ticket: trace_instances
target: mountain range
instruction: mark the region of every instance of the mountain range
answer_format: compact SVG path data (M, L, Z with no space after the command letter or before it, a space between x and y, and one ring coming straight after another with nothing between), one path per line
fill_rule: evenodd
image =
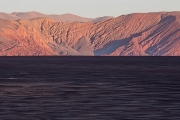
M54 14L50 15L45 14L33 11L31 12L14 12L10 14L6 13L0 12L0 17L1 19L10 20L26 19L25 20L40 18L50 18L57 21L58 22L98 22L104 20L106 20L114 17L110 16L107 16L95 18L86 18L71 14L67 14L57 15Z
M89 18L85 18L77 16L71 14L59 15L45 15L37 12L33 12L23 13L17 12L12 14L0 13L0 55L3 56L62 56L66 55L70 56L74 55L97 56L180 56L180 12L163 12L141 13L136 13L125 15L120 16L115 18L111 17L102 17L93 19Z

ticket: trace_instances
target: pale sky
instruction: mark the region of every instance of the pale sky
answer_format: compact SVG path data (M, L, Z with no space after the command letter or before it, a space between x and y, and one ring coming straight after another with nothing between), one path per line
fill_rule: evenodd
M180 0L0 0L0 12L12 13L13 12L24 12L35 11L47 14L64 14L69 13L77 15L84 17L95 18L95 17L108 16L114 16L116 17L124 14L135 13L149 12L170 11L180 11Z

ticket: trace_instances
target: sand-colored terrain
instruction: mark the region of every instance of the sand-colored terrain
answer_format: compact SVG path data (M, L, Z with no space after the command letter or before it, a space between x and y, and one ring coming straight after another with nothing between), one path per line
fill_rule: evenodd
M103 56L101 55L110 56L180 56L180 12L160 12L158 13L138 13L126 15L97 22L56 22L58 21L48 17L30 19L32 20L4 20L0 19L0 55L17 56L24 55L22 56L41 55L94 55ZM19 13L14 13L15 15Z

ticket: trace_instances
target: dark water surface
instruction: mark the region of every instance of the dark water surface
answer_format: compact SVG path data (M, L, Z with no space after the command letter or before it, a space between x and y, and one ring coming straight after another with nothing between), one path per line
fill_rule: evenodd
M125 120L180 120L180 57L0 57L0 120L44 120Z

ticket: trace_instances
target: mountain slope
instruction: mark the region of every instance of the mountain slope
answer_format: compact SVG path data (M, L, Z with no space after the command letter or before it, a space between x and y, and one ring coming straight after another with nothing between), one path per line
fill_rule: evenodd
M70 14L65 14L61 15L50 15L46 16L49 17L59 22L88 22L92 20L93 19L88 18L84 18L76 15Z
M49 18L41 18L29 20L20 20L12 21L0 20L0 55L95 55L99 56L103 55L110 56L175 56L180 55L180 12L160 12L158 13L140 13L125 15L115 18L93 23L89 22L88 23L70 22L66 23L62 22L57 22Z
M37 12L13 12L11 15L17 16L19 19L32 19L44 17L47 17L47 15Z
M11 14L4 13L0 12L0 17L1 19L10 20L15 20L19 19L19 17L15 15Z
M103 21L114 18L115 17L109 16L105 16L103 17L99 17L92 20L90 21L95 22L99 22Z

